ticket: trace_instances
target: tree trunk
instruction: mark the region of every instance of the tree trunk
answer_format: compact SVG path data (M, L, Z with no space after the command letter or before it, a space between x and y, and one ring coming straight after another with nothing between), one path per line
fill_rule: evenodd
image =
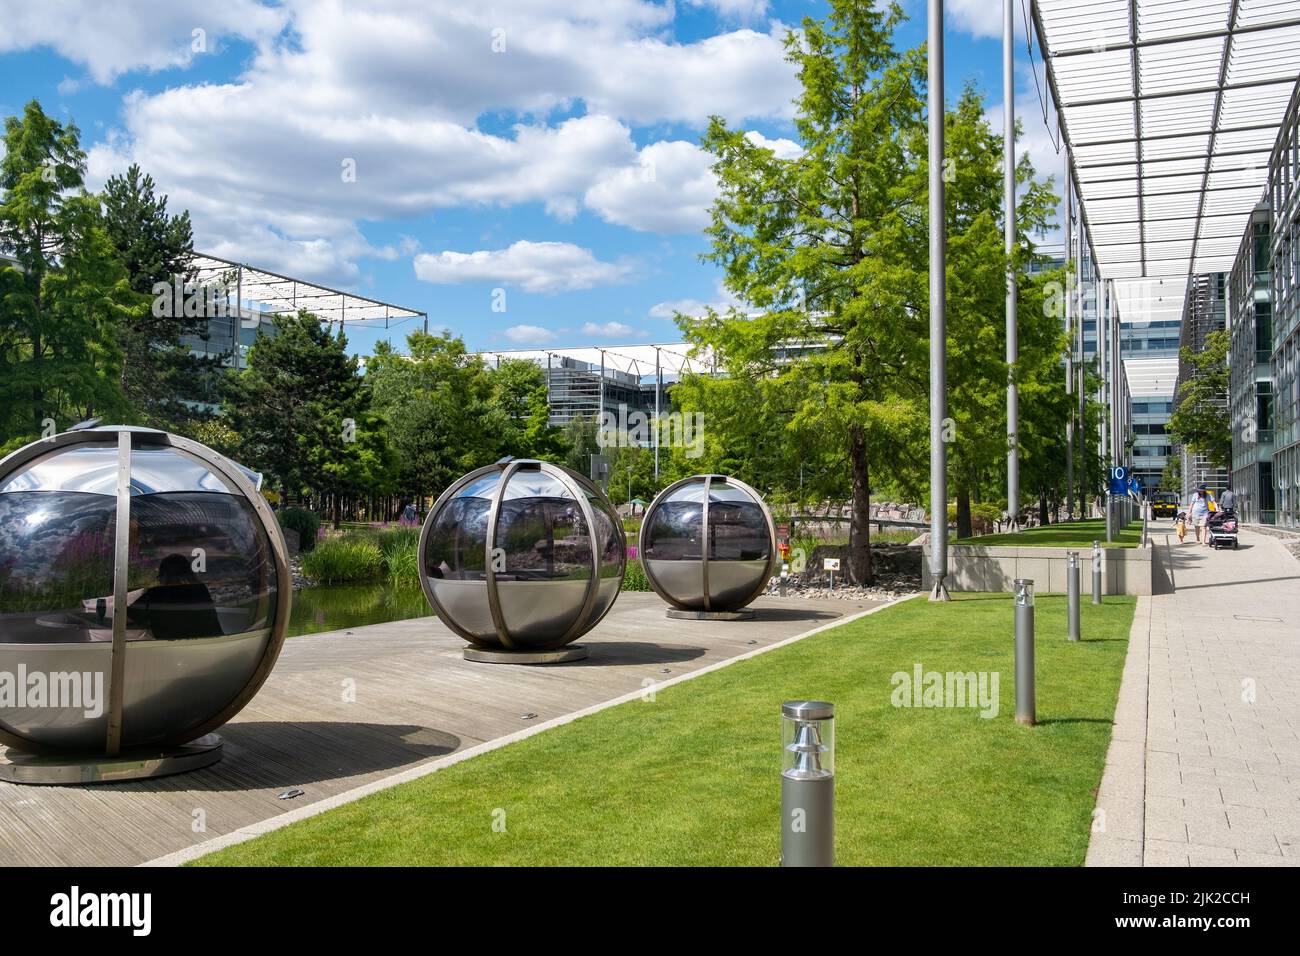
M849 453L852 478L852 497L849 551L849 579L852 584L865 585L871 581L869 469L865 436L859 426L850 428Z
M1045 489L1040 488L1039 493L1039 521L1040 525L1047 525L1049 522L1049 518L1047 497Z
M961 486L957 491L956 498L956 507L957 539L973 537L971 506L971 498L968 489Z

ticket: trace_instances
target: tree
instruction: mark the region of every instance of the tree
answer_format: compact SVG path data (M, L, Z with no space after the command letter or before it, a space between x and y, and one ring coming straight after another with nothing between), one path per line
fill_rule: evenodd
M724 317L711 312L699 322L678 318L689 341L711 349L729 378L772 379L760 387L787 432L821 459L832 441L844 448L851 501L848 577L856 583L870 580L869 504L872 461L919 459L920 423L925 422L925 283L916 267L926 259L922 95L925 62L921 50L895 51L892 34L903 13L895 3L883 12L854 0L833 0L827 19L804 19L801 36L790 32L784 44L802 85L794 121L804 153L785 160L715 116L702 141L712 155L720 189L708 231L713 247L703 258L723 267L726 287L746 306L747 318L734 308ZM805 342L805 351L779 358L778 346Z
M590 456L600 452L599 439L599 422L593 417L577 415L570 419L563 428L563 441L565 448L563 459L564 464L571 469L583 475L590 475Z
M685 379L675 393L685 406L707 412L709 459L730 465L763 488L804 500L850 499L849 577L857 583L870 580L869 505L874 484L917 499L928 486L928 131L923 117L924 57L921 50L895 51L892 38L902 10L836 0L826 21L804 20L802 34L786 40L803 88L795 119L803 153L785 160L715 118L704 139L722 188L709 229L713 249L704 258L723 267L727 286L746 307L699 321L678 317L688 340L711 351L726 374L722 380ZM1059 361L1066 341L1059 318L1046 307L1046 276L1026 277L1019 286L1020 359L1014 369L1006 364L1004 309L1008 265L1020 271L1038 258L1031 237L1044 232L1056 199L1025 156L1018 164L1017 248L1009 264L1003 248L1002 138L988 125L981 95L969 84L945 117L948 320L949 468L957 503L959 533L970 534L972 503L1004 486L1007 451L1005 396L1010 375L1027 398L1021 450L1042 499L1060 494L1054 455L1045 447L1053 427L1063 434L1068 408Z
M1228 404L1229 373L1227 359L1230 348L1229 332L1217 329L1206 336L1203 348L1197 352L1188 347L1181 348L1181 361L1190 372L1179 385L1176 407L1168 422L1168 432L1175 442L1184 445L1192 452L1205 454L1216 468L1229 468L1231 460L1231 428Z
M23 116L5 119L4 154L0 162L0 250L16 258L17 266L0 265L0 446L11 447L93 415L116 416L126 409L120 387L121 349L116 330L142 307L132 292L105 231L98 200L83 189L85 162L76 125L56 122L34 100L26 105Z
M274 334L260 333L248 354L248 367L228 380L225 418L238 438L242 462L269 472L289 494L312 493L333 497L335 524L340 520L340 496L380 485L389 469L389 455L378 418L369 412L370 393L360 374L357 358L346 355L347 340L341 329L335 336L311 314L302 309L296 315L276 316Z
M617 503L639 497L647 501L653 498L660 485L654 474L654 451L637 445L625 445L608 450L611 459L607 493L611 500Z
M506 359L489 372L492 385L492 401L499 416L501 429L500 454L524 458L543 458L561 457L565 447L563 431L549 422L550 415L547 383L544 371L538 364L524 359Z
M209 315L186 315L169 296L166 308L156 307L155 285L162 283L170 288L178 276L183 283L188 277L193 250L192 232L188 211L172 217L167 210L167 196L156 197L154 180L133 163L124 176L110 176L105 185L103 204L106 231L128 275L131 288L151 306L137 311L121 328L124 357L121 375L123 392L146 424L172 430L196 413L180 399L199 400L212 395L221 357L206 358L195 355L182 342L182 335L206 335Z
M399 491L421 497L437 494L462 474L499 458L504 415L493 406L493 382L481 359L466 352L463 340L446 334L438 336L416 331L407 340L410 355L398 355L386 341L377 344L375 354L367 363L366 380L371 391L375 411L382 416L388 441L396 455L394 482Z

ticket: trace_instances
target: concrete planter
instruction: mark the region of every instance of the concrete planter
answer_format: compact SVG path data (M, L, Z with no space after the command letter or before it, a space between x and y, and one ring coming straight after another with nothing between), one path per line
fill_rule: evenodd
M949 571L946 581L949 591L978 591L1011 592L1015 578L1033 579L1036 593L1066 593L1066 551L1077 549L1050 547L1026 547L949 545ZM1167 573L1153 548L1102 548L1103 594L1149 595L1161 590L1159 582ZM1081 589L1085 596L1092 593L1092 549L1079 547L1081 566ZM923 567L923 590L929 590L932 580L927 559Z

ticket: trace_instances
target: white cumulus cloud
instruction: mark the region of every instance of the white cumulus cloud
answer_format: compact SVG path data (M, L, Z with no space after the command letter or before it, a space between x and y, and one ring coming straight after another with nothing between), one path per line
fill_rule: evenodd
M415 273L419 279L436 284L456 284L478 282L495 282L520 288L528 292L548 294L618 284L630 280L636 272L630 262L609 262L598 260L591 251L569 243L519 240L505 249L476 251L467 253L452 251L419 254L414 259Z

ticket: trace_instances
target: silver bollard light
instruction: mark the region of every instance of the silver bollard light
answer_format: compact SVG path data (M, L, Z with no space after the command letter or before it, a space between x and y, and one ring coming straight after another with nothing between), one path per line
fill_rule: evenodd
M1102 557L1099 542L1095 539L1093 544L1092 565L1092 604L1097 605L1102 604Z
M1068 640L1074 642L1080 641L1080 596L1081 580L1080 555L1078 551L1067 551L1067 584L1068 606Z
M822 701L797 700L782 703L781 867L834 866L834 704Z
M1028 579L1016 579L1014 597L1015 662L1015 721L1021 725L1032 726L1036 723L1034 643L1034 606L1033 581Z

